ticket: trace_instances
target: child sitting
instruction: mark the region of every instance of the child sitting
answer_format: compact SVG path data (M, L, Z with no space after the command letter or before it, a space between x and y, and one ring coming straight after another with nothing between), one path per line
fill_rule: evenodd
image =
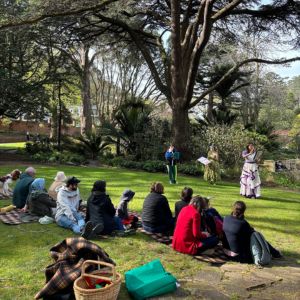
M122 221L123 226L127 229L134 228L138 227L137 226L138 218L134 215L132 214L128 214L128 204L133 198L135 194L136 193L128 189L124 191L120 199L120 201L118 205L116 213L117 215Z
M0 177L0 187L2 187L2 193L0 193L0 198L4 197L8 197L12 196L12 188L11 190L9 186L14 180L15 182L18 178L19 179L21 173L20 170L16 169L17 170L13 170L10 174L5 175L7 176Z

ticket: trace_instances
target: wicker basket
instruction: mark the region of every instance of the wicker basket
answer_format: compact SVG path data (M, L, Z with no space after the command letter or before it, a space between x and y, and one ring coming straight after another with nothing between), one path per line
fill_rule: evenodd
M120 290L121 284L121 275L118 273L116 273L115 266L111 264L100 261L86 260L82 265L82 269L81 276L75 280L74 285L74 292L76 300L116 300L118 296ZM90 289L86 283L85 276L90 277L94 284L97 279L111 280L112 282L111 284L99 289ZM94 271L91 273L86 273L86 267L92 264L96 264L102 266L109 267L107 268L101 269ZM109 277L110 274L113 277Z

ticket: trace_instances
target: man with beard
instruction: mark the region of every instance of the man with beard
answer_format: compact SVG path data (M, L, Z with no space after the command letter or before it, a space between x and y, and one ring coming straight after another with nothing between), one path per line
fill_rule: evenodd
M62 227L71 229L74 233L79 234L82 232L85 225L84 217L78 210L80 202L80 195L78 187L80 180L75 177L69 177L66 182L66 186L61 187L58 192L57 199L57 211L55 217L57 224Z

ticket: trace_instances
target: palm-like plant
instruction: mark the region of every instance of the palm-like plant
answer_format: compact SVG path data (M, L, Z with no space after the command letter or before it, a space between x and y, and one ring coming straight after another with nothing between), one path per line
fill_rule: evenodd
M78 139L80 146L82 149L82 151L87 152L91 155L91 159L95 160L94 159L107 148L110 143L104 139L101 131L99 130L95 130L91 132L81 136Z
M138 145L137 136L143 134L144 130L151 120L150 117L152 110L151 106L147 104L141 99L133 99L126 102L118 108L114 116L114 123L108 123L104 124L104 127L108 136L109 141L125 148L128 153L136 155L138 154Z

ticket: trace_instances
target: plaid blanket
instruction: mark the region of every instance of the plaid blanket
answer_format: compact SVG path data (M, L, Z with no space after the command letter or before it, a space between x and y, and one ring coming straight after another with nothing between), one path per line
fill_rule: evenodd
M39 217L31 215L30 213L25 213L20 210L22 209L15 209L11 211L3 214L0 214L0 219L4 224L13 225L18 225L24 223L37 222L39 218Z
M195 259L201 261L205 262L210 263L213 265L216 265L223 264L230 260L231 259L227 256L226 256L221 245L219 245L214 248L214 253L209 255L205 254L194 256ZM167 236L160 233L150 233L139 227L138 231L154 239L155 241L171 246L172 242L172 236Z
M229 261L231 259L227 256L226 256L223 250L223 248L219 243L214 249L214 253L210 255L205 255L205 254L194 256L194 259L212 264L213 265L218 265L223 264Z
M138 231L150 237L156 241L160 243L167 244L165 245L170 245L172 242L172 236L163 235L162 233L151 233L146 231L142 228L139 228Z
M82 263L88 259L99 260L110 263L115 264L104 250L97 245L81 237L75 238L67 238L50 249L50 256L54 259L55 263L47 267L45 271L46 279L46 285L35 295L35 299L38 299L49 296L62 291L69 287L72 288L74 281L80 276Z

